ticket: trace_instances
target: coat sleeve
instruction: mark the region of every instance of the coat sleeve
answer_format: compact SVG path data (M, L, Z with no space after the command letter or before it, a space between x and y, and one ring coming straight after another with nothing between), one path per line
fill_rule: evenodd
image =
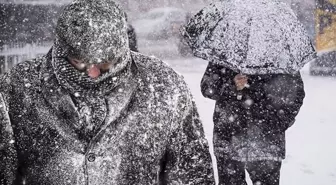
M217 64L210 62L209 63L201 81L201 91L204 97L209 98L215 100L226 99L230 99L236 97L236 92L233 80L234 76L234 73L230 70L226 69L223 67Z
M205 137L201 122L194 102L192 100L191 106L187 108L187 113L184 117L182 124L178 124L180 125L172 131L172 135L170 139L170 143L168 146L164 164L164 169L161 173L161 180L162 184L166 185L185 184L197 184L215 185L212 162L207 139Z
M273 79L266 83L264 87L266 95L266 99L261 110L260 111L264 121L263 126L265 130L272 133L275 132L282 132L286 130L295 123L295 118L299 112L304 100L305 95L304 86L300 73L293 75L276 75Z
M8 112L8 105L6 102L6 97L4 92L7 87L6 88L0 79L0 88L1 86L0 93L0 185L9 185L13 184L15 177L16 173L15 175L17 164L17 157L15 147L15 142L12 128Z

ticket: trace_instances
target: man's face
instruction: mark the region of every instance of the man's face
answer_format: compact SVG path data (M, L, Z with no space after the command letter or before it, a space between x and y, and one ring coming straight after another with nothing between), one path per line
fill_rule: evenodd
M88 76L94 79L98 78L101 74L108 72L113 65L115 65L116 62L111 62L107 61L103 63L95 64L90 64L86 63L83 61L82 60L70 57L68 57L69 62L78 70L82 72L85 72L89 75Z

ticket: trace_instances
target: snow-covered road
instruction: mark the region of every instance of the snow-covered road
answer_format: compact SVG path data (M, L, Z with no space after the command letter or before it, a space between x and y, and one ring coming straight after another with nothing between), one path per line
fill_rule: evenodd
M336 185L336 143L336 110L336 78L330 77L315 77L308 74L307 68L302 70L305 85L306 97L302 108L294 126L287 131L287 159L283 162L281 181L281 185ZM207 63L202 60L190 58L191 59L184 59L164 60L184 76L195 98L204 126L205 131L211 146L212 132L213 127L212 116L215 102L205 98L201 95L200 88L200 82Z

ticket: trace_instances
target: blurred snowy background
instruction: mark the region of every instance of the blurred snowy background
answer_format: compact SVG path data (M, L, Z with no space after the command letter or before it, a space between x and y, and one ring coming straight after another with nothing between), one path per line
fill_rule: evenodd
M6 67L4 63L0 67L0 73L20 61L40 55L46 52L51 45L53 38L53 28L55 25L58 13L61 11L64 5L70 2L69 0L0 0L0 61L6 61ZM210 0L117 0L123 7L128 14L129 22L134 26L138 39L139 50L143 53L157 56L161 58L175 58L181 56L188 56L190 53L185 45L180 41L179 34L179 27L185 23L191 15L195 14L200 9L211 2ZM314 37L314 11L315 5L314 0L284 0L292 6L307 29L312 38Z
M334 117L336 101L333 97L336 93L336 80L332 77L310 76L308 65L302 71L305 84L306 98L296 123L287 133L287 157L282 168L281 185L336 185L336 148L333 142L336 141L336 122ZM128 14L129 22L133 25L138 36L138 43L140 52L161 58L184 76L192 91L197 103L208 139L211 145L212 139L212 117L214 102L204 98L201 94L199 84L207 63L202 60L193 58L180 40L178 32L179 26L185 22L189 16L210 2L209 0L119 0ZM69 2L68 0L59 0L55 1L47 0L0 0L0 74L20 61L45 54L49 49L53 40L53 29L57 16L63 5ZM315 36L314 25L314 18L315 0L286 0L296 12L299 18L304 24L313 41Z

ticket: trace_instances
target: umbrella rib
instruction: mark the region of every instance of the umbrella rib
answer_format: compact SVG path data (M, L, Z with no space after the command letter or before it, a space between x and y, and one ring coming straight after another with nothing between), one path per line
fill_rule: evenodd
M253 23L251 23L253 18L249 18L251 19L248 19L247 23L249 27L250 30L249 31L247 35L247 50L245 55L244 56L244 60L246 61L249 49L250 34L251 28L251 24Z

